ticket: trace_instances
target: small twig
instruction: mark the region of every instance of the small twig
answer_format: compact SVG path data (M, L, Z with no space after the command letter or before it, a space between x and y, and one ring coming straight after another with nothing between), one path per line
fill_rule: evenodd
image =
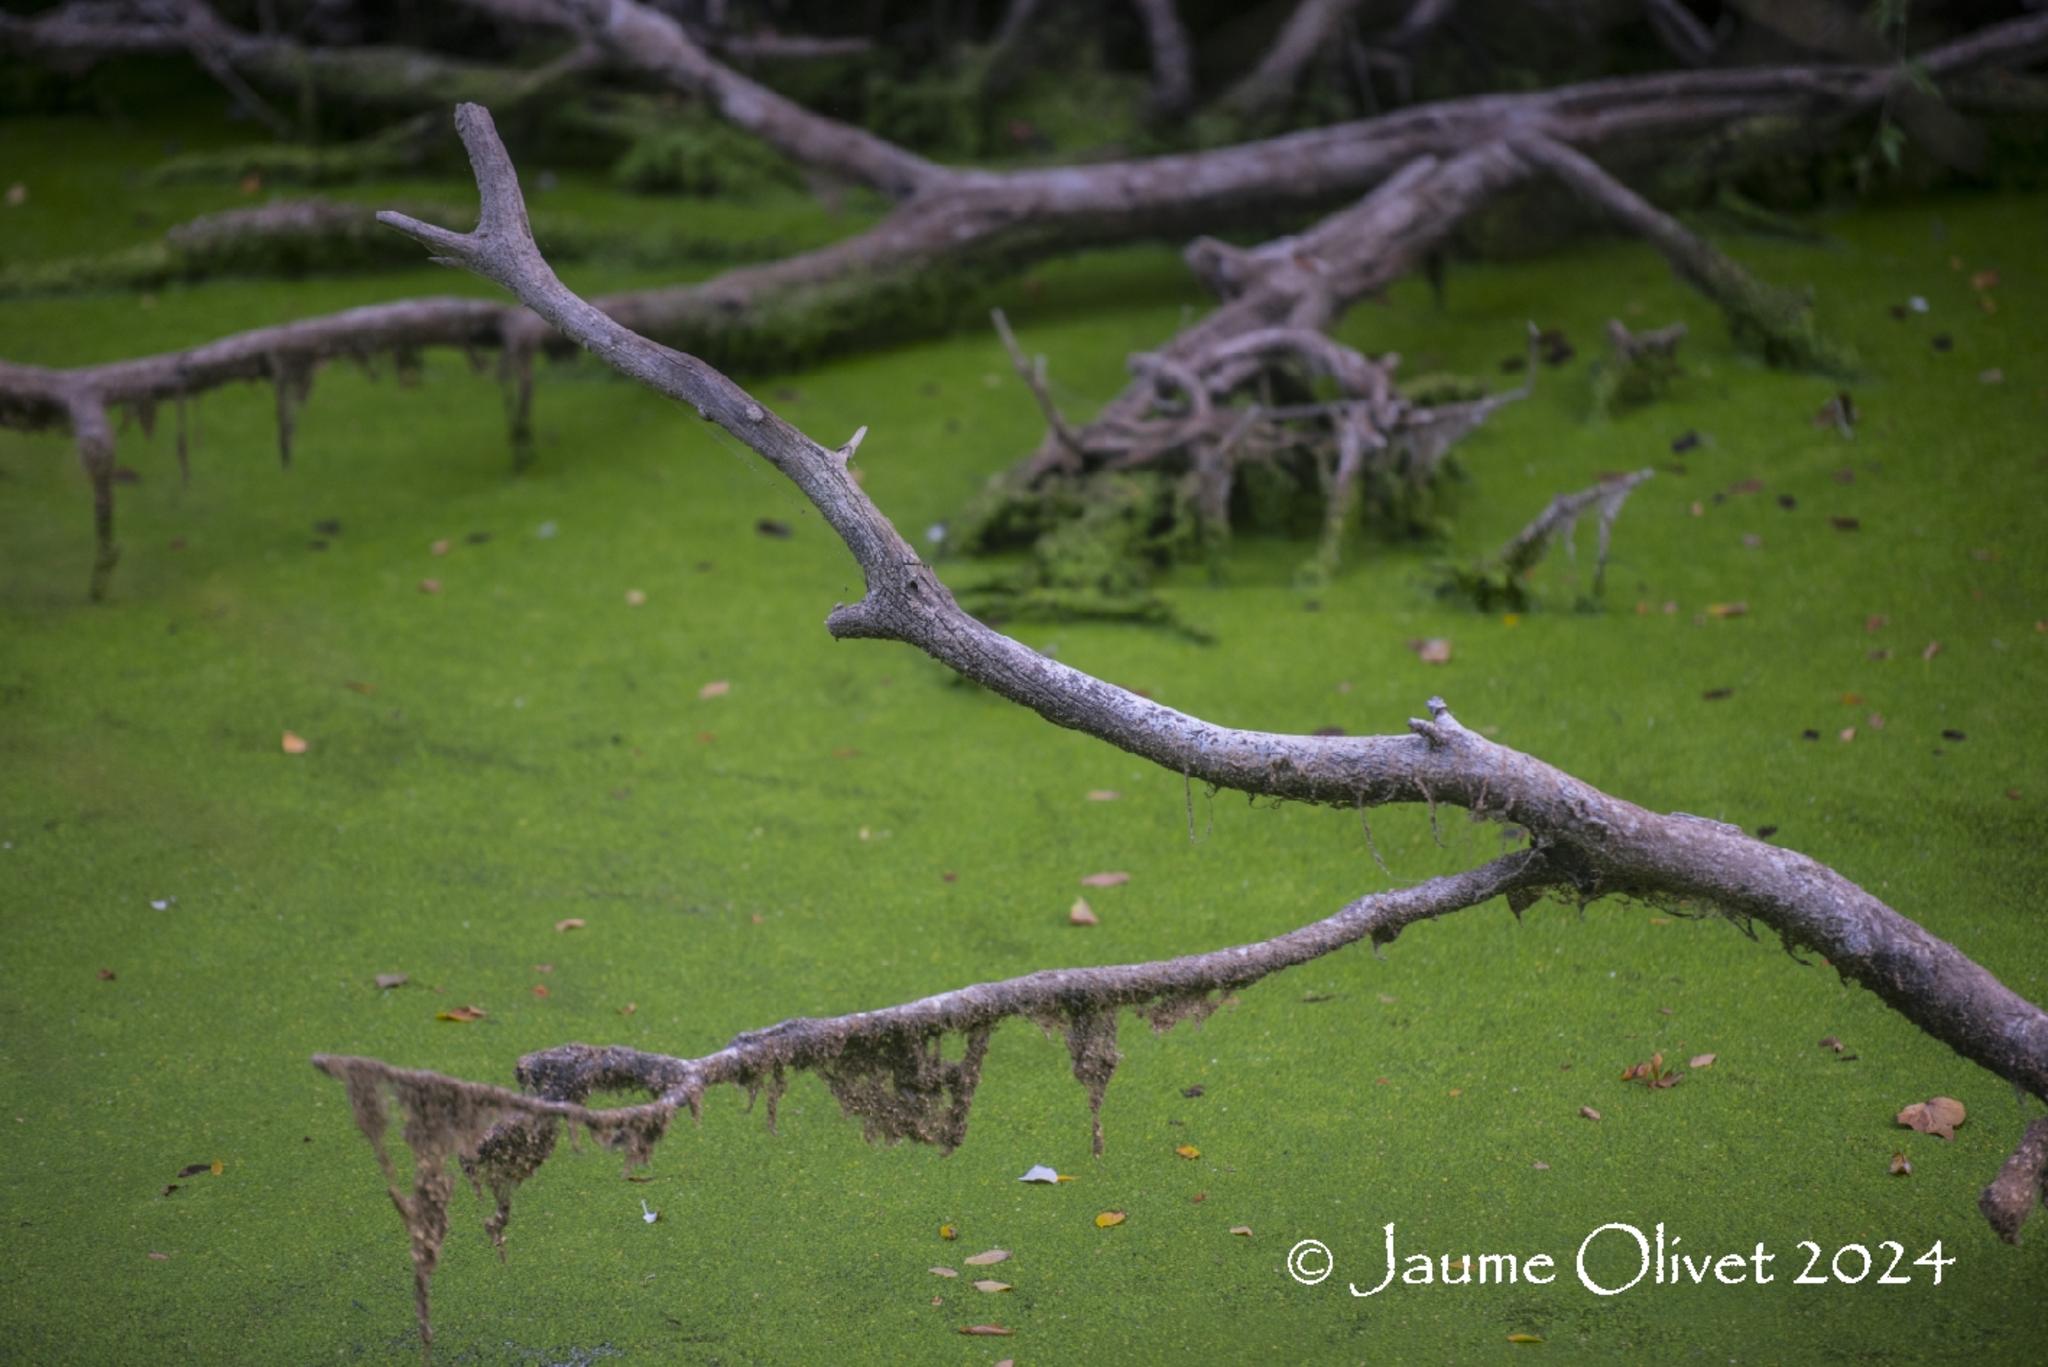
M1077 457L1085 457L1085 450L1077 433L1062 414L1047 388L1044 358L1034 360L1026 357L1009 324L1005 312L1000 308L991 310L991 320L1016 372L1038 404L1050 431L1064 447Z

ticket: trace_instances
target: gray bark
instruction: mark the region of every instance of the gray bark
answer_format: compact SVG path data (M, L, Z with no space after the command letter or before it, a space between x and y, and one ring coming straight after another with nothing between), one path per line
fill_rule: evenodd
M1830 868L1714 820L1645 810L1463 727L1439 699L1401 735L1329 738L1234 730L1181 713L1050 659L968 617L851 475L847 447L831 449L804 435L711 366L635 334L561 284L533 242L513 167L485 110L467 105L456 115L484 198L478 227L463 234L390 213L385 220L443 258L495 281L608 365L720 426L792 480L846 545L865 578L865 594L826 617L833 636L902 641L1060 726L1083 732L1198 781L1258 794L1354 808L1393 802L1445 803L1526 829L1533 846L1464 873L1360 900L1329 918L1266 942L1151 964L1040 973L829 1020L798 1019L736 1037L726 1049L697 1060L572 1044L525 1058L520 1077L540 1098L391 1068L376 1061L323 1056L315 1063L359 1089L386 1083L502 1109L515 1133L522 1117L556 1117L654 1135L710 1085L778 1086L786 1069L822 1070L846 1106L882 1135L958 1143L986 1031L1005 1016L1064 1017L1079 1077L1097 1102L1115 1060L1113 1021L1118 1008L1148 1007L1163 1024L1200 1010L1207 996L1367 937L1384 944L1411 922L1503 895L1518 913L1546 889L1581 899L1616 893L1705 904L1818 951L1845 980L1859 983L1954 1050L2039 1097L2048 1097L2048 1016L1964 955ZM876 1114L844 1071L879 1050L923 1088L904 1113ZM580 1112L580 1101L598 1087L647 1089L654 1102L622 1112ZM970 1033L969 1060L941 1066L935 1039L949 1030ZM477 1157L491 1138L479 1128L464 1156ZM2038 1159L2014 1160L2038 1182Z

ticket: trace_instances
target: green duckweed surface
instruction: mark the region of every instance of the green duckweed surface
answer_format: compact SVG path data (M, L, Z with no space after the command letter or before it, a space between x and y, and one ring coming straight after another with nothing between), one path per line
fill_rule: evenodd
M1144 959L1263 937L1500 849L1499 828L1405 810L1359 816L1208 795L967 686L903 647L829 641L821 617L861 585L825 526L767 467L689 416L584 364L542 374L536 466L512 475L494 385L436 354L417 388L324 372L281 473L265 390L207 396L186 486L166 426L125 434L114 601L85 605L90 502L65 437L0 433L0 1111L13 1143L1 1168L0 1357L28 1362L416 1360L405 1240L340 1090L306 1063L330 1050L504 1082L521 1052L576 1039L695 1054L786 1015L839 1013L1050 965ZM1099 1160L1063 1048L1017 1022L998 1032L962 1150L870 1149L815 1080L796 1082L775 1137L728 1092L672 1135L639 1185L605 1154L562 1155L522 1192L501 1267L465 1193L436 1287L438 1361L774 1363L1289 1361L2021 1362L2038 1352L2048 1237L1999 1245L1974 1199L2037 1106L1832 975L1716 920L1607 903L1471 911L1270 979L1200 1026L1157 1037L1128 1021ZM1289 583L1303 543L1240 542L1221 576L1183 570L1165 590L1218 644L1108 624L1018 629L1059 658L1224 724L1393 731L1440 691L1467 723L1631 800L1760 828L1852 876L2038 1001L2048 997L2041 698L2048 695L2048 282L2041 251L2048 199L2001 196L1882 205L1817 223L1827 242L1729 241L1766 278L1817 288L1822 322L1864 358L1854 439L1811 420L1835 385L1758 368L1647 250L1603 241L1533 263L1456 269L1443 310L1415 283L1356 310L1345 333L1407 368L1497 374L1527 319L1564 329L1582 353L1466 445L1442 543L1352 544L1337 580L1308 600ZM990 336L973 332L756 382L755 393L830 445L863 425L866 488L917 539L1039 435L1037 414ZM47 365L112 359L330 308L480 283L429 268L347 279L235 283L0 304L0 352ZM1124 355L1165 338L1201 300L1168 250L1144 247L1048 266L998 294L1078 412L1119 387ZM176 207L132 187L161 149L146 135L47 121L0 156L30 199L0 213L0 259L17 263L133 244L138 210L175 219L236 197L180 188ZM1637 493L1618 526L1605 612L1572 611L1587 565L1553 555L1518 621L1434 598L1430 566L1490 551L1557 491L1643 464L1676 464ZM1609 1221L1664 1228L1677 1253L1775 1253L1770 1285L1643 1285L1599 1298L1571 1270L1581 1240ZM1594 418L1586 370L1607 318L1693 327L1672 396L1619 418ZM1370 1299L1388 1221L1406 1253L1551 1255L1554 1285L1396 1286ZM1797 1285L1806 1241L1874 1253L1862 1284ZM1895 1126L1899 1107L1941 1093L1970 1109L1952 1144ZM686 224L696 207L620 196L590 181L575 208ZM1651 1052L1718 1057L1667 1091L1617 1080ZM926 1271L1002 1246L1001 1295ZM795 204L751 209L777 236L842 231ZM1331 1249L1336 1275L1307 1288L1283 1264L1304 1238ZM1082 875L1128 870L1125 886L1085 890L1101 924L1067 924ZM1625 1280L1632 1247L1609 1236L1591 1270ZM658 277L593 267L566 274L589 290ZM1406 643L1449 637L1451 663L1424 665ZM1056 1188L1014 1181L1036 1162L1075 1176Z

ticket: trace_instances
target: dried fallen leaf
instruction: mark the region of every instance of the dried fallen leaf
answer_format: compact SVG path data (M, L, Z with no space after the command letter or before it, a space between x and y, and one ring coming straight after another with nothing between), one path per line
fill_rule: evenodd
M1819 1047L1829 1049L1838 1054L1843 1053L1845 1046L1837 1037L1830 1035L1821 1039L1818 1043Z
M991 1279L978 1279L970 1284L978 1291L991 1294L1011 1291L1011 1284Z
M1597 1121L1601 1120L1601 1113L1589 1106L1582 1106L1579 1110L1579 1115L1583 1118L1593 1121Z
M309 744L304 738L291 731L287 730L282 734L281 748L284 753L294 755L303 754L308 750Z
M1077 898L1070 909L1069 918L1070 923L1077 926L1091 926L1099 924L1099 919L1085 899Z
M1421 662L1426 664L1439 665L1447 663L1451 660L1453 652L1452 643L1448 638L1434 637L1410 641L1409 648L1414 651Z
M1926 1101L1910 1105L1901 1110L1896 1117L1897 1123L1922 1133L1934 1134L1945 1140L1953 1140L1955 1128L1963 1124L1967 1113L1962 1103L1950 1097L1938 1096Z
M225 1168L224 1160L215 1159L209 1165L209 1170L212 1175L217 1176L222 1175Z
M167 1261L170 1255L161 1252L151 1251L146 1255L150 1260L159 1261Z
M373 980L376 987L381 990L386 990L402 986L409 982L409 974L398 972L398 973L377 974Z
M947 1241L952 1241L958 1238L957 1228L951 1224L942 1224L938 1230L938 1234L941 1239Z
M761 535L777 539L788 539L792 534L792 528L787 524L776 519L762 518L755 523L755 530Z
M1853 742L1856 737L1857 731L1855 727L1851 726L1842 729L1838 734L1838 740L1843 743Z
M996 1248L965 1258L964 1262L970 1266L989 1266L1008 1260L1012 1255L1008 1250ZM943 1235L943 1229L949 1227L942 1227L942 1237L953 1237Z
M1120 799L1121 795L1117 790L1101 789L1094 789L1087 792L1086 797L1089 801L1101 802L1114 801Z
M1930 661L1942 651L1942 644L1937 640L1930 640L1921 653L1922 661Z
M1507 1342L1518 1344L1539 1344L1545 1342L1543 1337L1534 1333L1518 1332L1507 1335Z
M585 928L586 924L584 918L570 917L556 921L554 928L559 933L564 933Z
M959 1331L960 1334L968 1336L1012 1336L1014 1331L1008 1328L991 1324L980 1324L962 1327Z
M1095 1227L1104 1229L1114 1227L1125 1222L1127 1218L1126 1213L1121 1211L1103 1211L1094 1218Z
M113 981L117 979L117 975L115 971L104 967L97 970L97 976L100 981Z
M544 984L535 983L531 989L532 995L537 998L548 998L551 994L550 989Z
M1204 1203L1207 1199L1207 1194L1205 1190L1197 1193L1191 1198L1191 1203L1198 1204Z
M211 1162L190 1163L179 1170L176 1175L180 1179L188 1178L203 1173L209 1172L212 1166Z
M1253 1230L1248 1225L1238 1225L1230 1227L1228 1232L1232 1235L1236 1236L1250 1238L1253 1234Z
M945 1278L957 1278L959 1274L954 1268L943 1266L932 1266L928 1270L931 1274Z
M1188 1144L1183 1144L1176 1147L1174 1151L1181 1158L1187 1160L1200 1159L1201 1151L1195 1146Z
M487 1014L483 1009L470 1005L464 1005L439 1012L435 1015L437 1020L465 1023L469 1023L485 1018Z
M1113 887L1128 883L1131 874L1121 871L1105 871L1084 876L1080 881L1081 885L1091 887Z
M1695 1069L1703 1069L1712 1067L1717 1059L1717 1055L1712 1053L1704 1053L1692 1056L1689 1060L1688 1067Z
M631 1016L637 1012L637 1003L630 1001L617 1011L622 1016Z
M645 606L647 599L647 594L642 590L636 588L625 591L624 600L628 606L635 607Z
M723 696L730 692L730 681L722 680L716 680L707 683L699 688L697 696L701 699L707 699Z
M1738 617L1748 614L1749 607L1746 601L1709 604L1706 609L1707 615L1720 619Z
M376 690L374 685L366 682L350 680L352 681L344 681L344 686L357 694L367 696L374 694Z
M446 538L436 540L430 544L430 554L437 557L447 556L452 548L452 542Z
M1895 1151L1890 1160L1889 1169L1890 1175L1899 1176L1911 1175L1912 1165L1903 1152Z
M425 595L439 595L442 591L442 583L436 578L422 578L418 584L418 591Z

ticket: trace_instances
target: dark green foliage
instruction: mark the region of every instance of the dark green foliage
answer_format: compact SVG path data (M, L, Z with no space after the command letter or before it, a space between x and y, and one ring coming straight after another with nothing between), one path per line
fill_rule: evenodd
M636 139L613 166L613 179L625 188L640 192L747 198L773 187L799 184L799 176L790 162L758 139L700 113L672 116L663 126Z

